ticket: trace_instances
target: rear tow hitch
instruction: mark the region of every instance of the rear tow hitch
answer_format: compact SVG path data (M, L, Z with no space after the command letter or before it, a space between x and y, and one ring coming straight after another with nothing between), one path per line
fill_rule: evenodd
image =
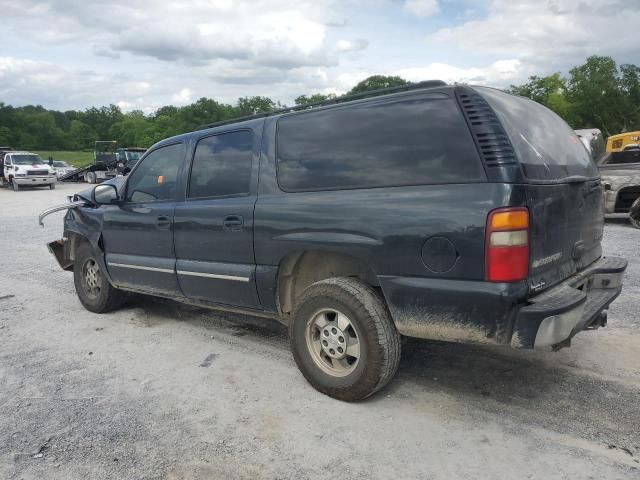
M601 327L606 327L608 318L608 310L603 310L594 320L593 322L586 327L586 330L595 330Z

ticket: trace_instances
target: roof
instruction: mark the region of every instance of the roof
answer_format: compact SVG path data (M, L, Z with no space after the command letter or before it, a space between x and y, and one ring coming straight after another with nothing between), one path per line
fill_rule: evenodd
M446 82L439 80L429 80L416 83L411 83L404 85L367 91L351 95L347 95L328 99L324 101L304 104L263 113L230 119L200 126L195 130L203 130L229 124L233 124L255 119L263 118L282 114L338 104L365 99L369 97L379 97L384 95L414 90L424 89L447 86Z

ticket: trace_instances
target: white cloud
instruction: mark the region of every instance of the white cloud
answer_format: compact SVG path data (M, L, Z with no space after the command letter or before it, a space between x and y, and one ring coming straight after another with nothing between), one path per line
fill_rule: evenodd
M488 6L488 14L483 18L470 20L458 25L442 29L428 36L429 43L505 58L516 58L542 71L560 69L579 64L589 55L597 54L612 55L622 57L637 56L640 39L638 28L640 17L637 0L547 0L543 1L517 0L491 0Z
M179 105L185 105L193 102L192 94L190 89L185 87L178 92L172 95L172 101Z
M336 51L341 53L354 52L363 50L367 47L369 42L365 39L358 39L351 41L342 39L337 42L335 49Z
M460 83L483 84L499 86L507 84L511 81L524 77L526 72L520 61L515 59L496 61L489 65L482 67L468 67L464 68L442 63L432 63L426 66L402 69L392 73L398 75L410 81L417 82L425 80L438 79L450 83L456 82Z
M329 65L336 62L328 54L325 42L327 23L334 16L330 11L335 0L300 0L292 3L287 0L194 0L187 2L148 0L112 0L107 3L95 0L76 1L72 0L21 0L18 6L13 0L0 0L0 9L3 13L3 19L10 19L21 35L63 44L81 41L91 42L96 53L112 57L122 53L184 63L205 63L222 59L249 61L256 64L277 64L282 70L307 65Z
M639 0L455 0L461 11L452 13L452 0L251 0L7 0L0 0L3 27L0 31L0 101L14 105L39 104L58 109L81 108L118 102L124 110L141 109L147 112L168 103L184 104L204 96L232 104L239 96L264 95L290 104L297 95L318 92L344 93L371 74L397 74L414 81L437 78L450 82L486 83L497 86L519 83L529 75L566 71L592 54L611 55L620 63L640 63ZM426 18L438 14L437 22L417 22L410 15Z
M415 15L422 17L429 17L439 12L438 0L406 0L404 6L406 10Z

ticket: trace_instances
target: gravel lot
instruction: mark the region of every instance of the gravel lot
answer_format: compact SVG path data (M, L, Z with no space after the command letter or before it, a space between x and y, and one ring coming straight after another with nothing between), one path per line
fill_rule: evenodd
M606 223L605 253L630 258L624 292L611 308L608 328L580 334L570 349L548 353L415 341L407 341L397 378L376 397L358 404L344 404L317 393L299 374L289 353L285 329L274 321L213 312L148 298L107 316L85 312L75 296L72 274L60 270L44 244L61 236L62 213L47 218L45 229L37 227L37 213L81 188L77 185L59 185L57 190L13 191L0 189L1 272L0 277L0 479L202 479L235 478L299 479L572 478L640 478L640 259L640 232L621 219Z

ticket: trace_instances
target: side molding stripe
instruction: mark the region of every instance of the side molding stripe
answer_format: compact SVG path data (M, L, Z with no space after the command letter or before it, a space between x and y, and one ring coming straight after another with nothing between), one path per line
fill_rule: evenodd
M115 267L124 268L134 269L148 271L164 273L174 273L174 270L168 269L159 268L142 266L138 265L125 264L109 262L106 264L111 267Z
M225 275L205 273L188 271L184 271L178 270L176 274L182 275L202 277L209 278L227 280L234 281L247 282L251 281L249 277L245 277Z

